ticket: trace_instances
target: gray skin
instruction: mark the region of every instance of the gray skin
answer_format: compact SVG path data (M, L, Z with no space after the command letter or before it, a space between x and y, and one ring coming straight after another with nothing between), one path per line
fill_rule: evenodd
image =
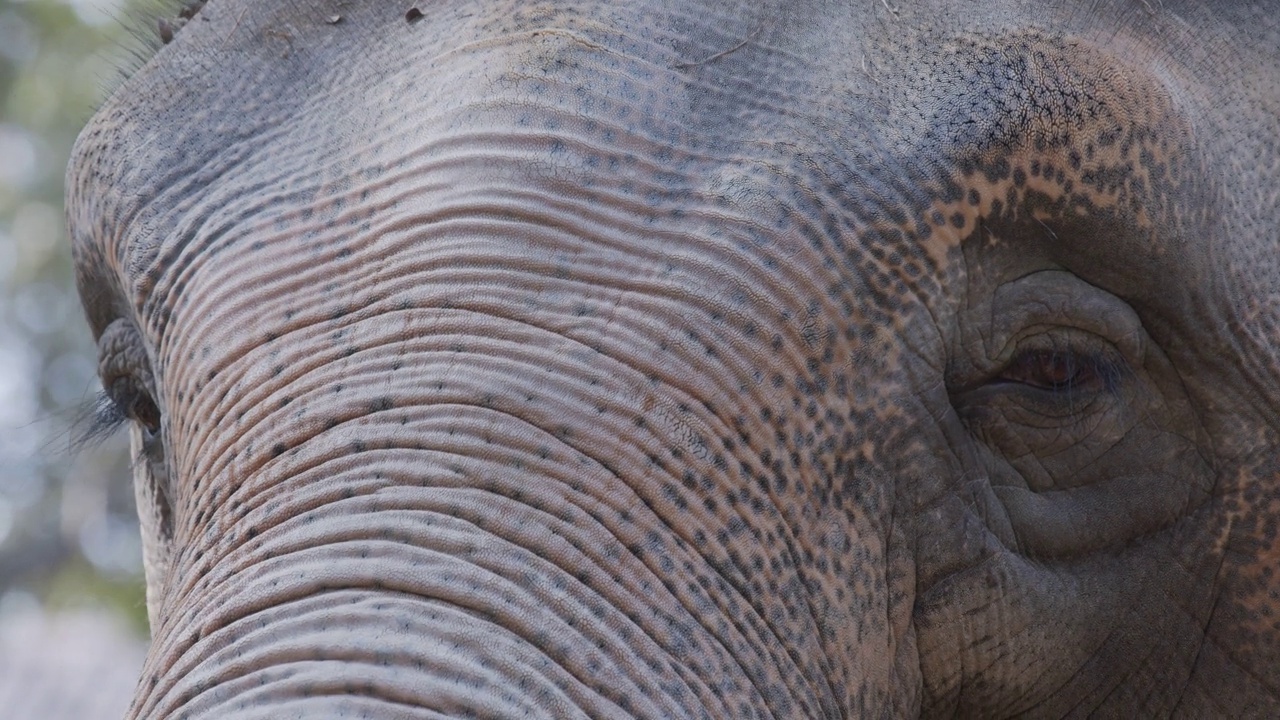
M1280 716L1280 25L1267 3L1098 2L518 2L342 3L212 0L109 100L81 135L68 175L69 220L82 295L110 397L132 420L154 642L130 717L209 718L1083 716Z

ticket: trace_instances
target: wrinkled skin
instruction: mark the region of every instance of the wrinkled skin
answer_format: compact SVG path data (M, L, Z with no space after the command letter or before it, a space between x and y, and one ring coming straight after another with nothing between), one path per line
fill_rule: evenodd
M154 638L133 718L483 717L1272 716L1280 715L1280 253L1280 26L1264 3L1102 2L879 3L437 2L406 18L406 4L212 0L104 106L80 138L67 182L79 284L111 397L132 419Z

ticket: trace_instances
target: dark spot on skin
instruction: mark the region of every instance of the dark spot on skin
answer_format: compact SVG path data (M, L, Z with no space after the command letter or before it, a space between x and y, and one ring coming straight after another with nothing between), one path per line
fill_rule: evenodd
M281 455L286 452L288 448L283 444L278 443L273 446L272 451L273 457L277 457Z
M405 14L405 20L409 23L414 23L422 19L424 16L423 12L415 6L410 8Z

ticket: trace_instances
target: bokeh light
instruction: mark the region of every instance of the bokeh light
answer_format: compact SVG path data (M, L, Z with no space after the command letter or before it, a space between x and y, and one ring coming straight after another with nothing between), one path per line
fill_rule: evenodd
M126 438L116 436L97 446L72 449L73 423L97 392L95 349L76 300L63 217L62 178L75 135L120 75L134 41L123 20L139 13L129 0L0 0L0 717L82 718L119 717L127 704L145 649L146 626L140 545L133 503Z

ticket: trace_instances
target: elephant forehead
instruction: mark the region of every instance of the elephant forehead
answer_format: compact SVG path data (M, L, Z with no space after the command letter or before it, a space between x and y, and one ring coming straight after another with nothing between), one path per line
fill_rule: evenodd
M1105 4L1091 14L1004 5L964 19L943 7L894 11L808 3L778 8L661 9L593 3L461 4L434 8L420 19L379 7L349 8L335 15L296 12L291 5L211 4L106 106L81 138L69 183L72 225L80 237L108 238L106 254L141 296L150 293L149 274L208 224L218 200L272 193L270 207L314 213L316 197L380 175L416 151L449 161L448 140L467 134L509 157L482 168L471 145L471 180L525 174L582 190L596 177L644 173L655 192L636 192L644 204L659 191L696 191L746 204L820 194L856 211L862 225L903 229L938 261L983 218L1038 193L1079 213L1116 209L1124 223L1174 239L1190 234L1222 188L1188 181L1195 172L1179 165L1200 156L1191 128L1205 111L1190 69L1138 35L1137 17Z

